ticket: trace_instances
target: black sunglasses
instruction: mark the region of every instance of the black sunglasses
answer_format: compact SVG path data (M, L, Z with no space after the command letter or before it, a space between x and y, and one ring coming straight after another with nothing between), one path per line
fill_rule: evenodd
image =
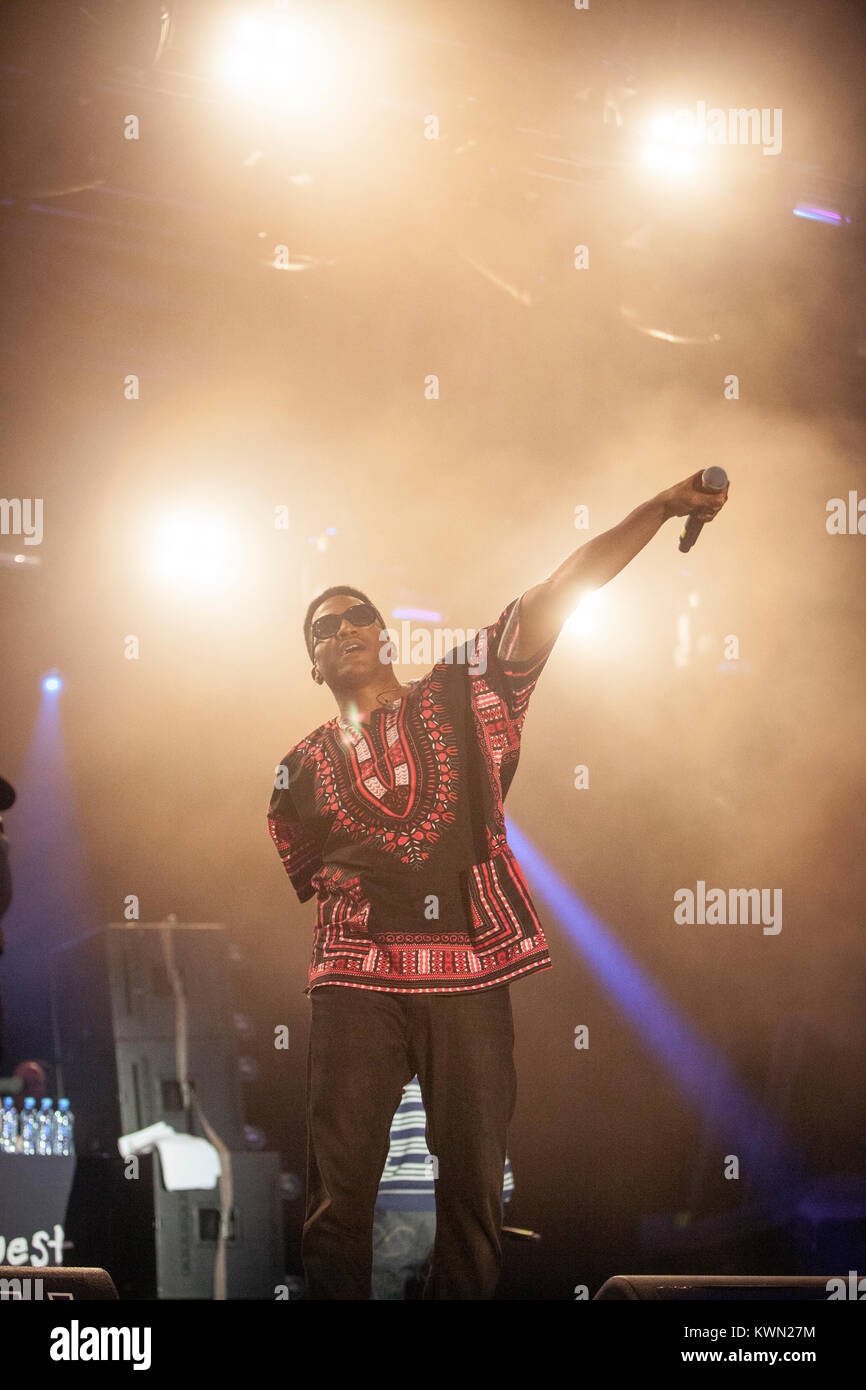
M377 610L367 603L360 603L345 610L341 613L334 613L322 616L314 621L311 628L312 636L314 643L334 636L339 630L344 618L348 619L354 626L367 626L378 620L379 616Z

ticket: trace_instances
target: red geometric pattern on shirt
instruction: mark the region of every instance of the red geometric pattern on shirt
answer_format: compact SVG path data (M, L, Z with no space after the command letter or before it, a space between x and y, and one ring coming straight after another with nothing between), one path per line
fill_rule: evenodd
M320 862L320 847L301 823L275 815L269 814L267 820L269 831L283 865L300 900L305 901L312 895L311 878L313 871ZM302 741L298 748L304 749L307 741Z
M478 744L481 750L489 786L494 789L493 796L495 831L488 830L488 854L493 854L505 844L505 821L500 788L504 772L509 772L519 759L521 734L526 712L515 718L510 715L504 701L482 676L473 676L472 681L472 707Z
M494 824L487 830L488 854L497 858L471 871L469 881L474 940L461 933L424 941L416 936L402 943L400 933L378 934L374 943L366 931L371 908L358 881L334 865L313 877L322 902L310 970L309 989L319 981L373 989L397 989L417 993L461 991L483 988L549 967L549 954L544 932L534 912L524 878L507 844L501 790L494 792ZM511 707L483 677L473 673L471 695L473 717L487 776L496 790L509 781L519 757L521 735L528 702L519 689L512 692ZM506 891L506 881L535 927L531 934L522 926ZM426 709L428 720L433 709L441 714L442 706L430 700ZM532 673L520 673L530 686Z
M342 727L339 719L329 720L327 736L309 748L317 767L317 811L334 818L334 828L353 841L372 839L381 849L411 867L430 859L430 850L456 817L451 807L458 800L457 747L441 695L444 681L435 677L423 684L417 700L403 700L396 709L389 710L381 724L381 740L372 738L372 726L361 730ZM341 740L346 753L334 752L331 740Z
M486 988L550 966L547 942L539 923L533 936L525 936L505 947L484 951L452 947L447 938L405 949L384 947L363 938L363 927L358 917L341 921L337 927L332 916L332 926L324 932L317 932L309 974L308 991L320 983L422 994L460 992Z
M517 765L521 732L530 695L549 648L526 670L514 669L512 662L518 635L515 606L510 617L479 633L481 658L486 655L488 641L499 657L499 669L508 679L502 695L475 670L472 675L471 709L489 792L486 821L488 853L496 862L473 870L470 894L475 941L460 934L402 941L402 933L392 933L394 941L371 940L368 929L370 905L359 884L337 865L327 865L310 879L298 871L301 855L309 871L315 861L311 844L297 838L280 819L271 831L302 902L315 890L320 899L307 992L319 984L426 994L475 991L550 967L549 949L523 875L506 842L503 801ZM318 810L348 811L341 798L353 805L356 832L377 836L380 847L412 857L413 849L426 858L425 835L437 835L432 814L423 836L382 841L393 828L382 817L380 799L390 784L410 788L410 764L404 747L396 749L387 766L405 769L399 782L389 774L383 782L372 759L363 759L362 791L337 785L330 758L323 756L319 740L344 734L337 719L323 729L296 746L296 751L332 776L326 797L321 777L317 777L316 801ZM429 741L442 746L436 719L444 712L433 697L440 691L435 670L420 686L429 689L424 722ZM453 748L445 746L444 768L454 774ZM446 808L450 796L437 802L443 823L454 817ZM380 814L370 822L366 802L371 799ZM412 750L417 771L424 741Z

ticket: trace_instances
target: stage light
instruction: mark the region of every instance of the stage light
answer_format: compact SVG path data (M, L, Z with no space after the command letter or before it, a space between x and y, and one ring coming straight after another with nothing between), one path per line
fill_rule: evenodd
M49 693L59 692L62 688L62 682L61 677L51 674L43 678L42 683L42 690Z
M603 603L602 590L596 590L585 595L581 600L576 609L566 621L563 630L574 636L582 638L594 636L599 631L598 615Z
M279 1176L279 1189L281 1197L287 1201L297 1200L302 1194L303 1185L298 1174L284 1170Z
M842 221L841 213L808 205L798 204L793 210L794 215L803 219L817 221L832 225L841 225ZM851 221L847 217L845 221Z
M696 168L696 162L694 156L688 151L661 145L652 144L645 147L643 157L644 163L651 169L662 174L677 176L683 176L693 173Z
M237 1058L237 1073L240 1079L245 1082L252 1083L256 1082L259 1078L260 1074L260 1066L259 1062L255 1057L242 1055Z
M244 1139L245 1147L251 1151L261 1151L265 1149L267 1145L267 1136L261 1128L248 1124L244 1125Z
M348 72L347 52L338 34L296 13L272 11L238 15L222 37L215 63L217 75L225 85L246 101L259 106L287 108L306 113L319 111L338 103L345 91Z
M0 566L7 568L17 567L16 568L37 566L41 564L41 558L37 555L18 552L11 553L7 551L0 551Z
M398 620L412 620L427 623L442 623L442 614L432 610L417 609L406 607L392 609L391 616Z
M693 149L702 139L695 120L688 110L683 109L676 112L663 112L654 117L650 124L650 135L652 140L663 146L685 149Z
M234 535L224 518L194 511L172 513L156 525L152 549L151 572L160 582L193 593L211 592L225 587L235 578L237 570L237 549Z
M695 173L698 166L694 148L700 143L700 136L695 123L688 111L683 110L675 113L662 113L655 116L649 124L642 153L642 162L646 168L664 177L683 178Z

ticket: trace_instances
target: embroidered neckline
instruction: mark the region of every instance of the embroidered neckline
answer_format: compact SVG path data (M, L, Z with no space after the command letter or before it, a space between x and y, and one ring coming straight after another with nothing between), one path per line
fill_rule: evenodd
M369 713L372 715L380 712L386 715L396 713L411 690L413 688L421 683L420 679L414 679L409 682L410 690L395 699L377 707ZM360 737L364 736L364 726L359 727L341 716L337 716L334 723L345 732L356 734Z

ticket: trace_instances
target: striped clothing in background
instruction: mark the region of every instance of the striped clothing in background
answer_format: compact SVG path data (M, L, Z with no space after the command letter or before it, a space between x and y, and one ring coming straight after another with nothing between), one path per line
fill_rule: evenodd
M376 1205L377 1210L422 1211L435 1211L435 1195L432 1159L425 1141L426 1117L417 1075L404 1089L402 1100L395 1114L391 1125L389 1150L379 1187ZM514 1191L514 1176L507 1154L504 1172L503 1200L508 1202Z

